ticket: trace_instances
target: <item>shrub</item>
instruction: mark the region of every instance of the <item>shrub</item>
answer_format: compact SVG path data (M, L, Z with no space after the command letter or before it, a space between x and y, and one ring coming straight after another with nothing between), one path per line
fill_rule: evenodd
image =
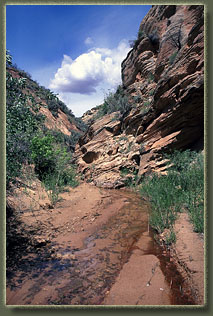
M137 39L141 39L145 37L146 37L146 35L144 31L139 29L137 36Z
M139 103L141 100L141 96L139 95L135 95L137 96L133 96L133 98L134 102Z
M144 31L139 29L137 36L137 39L133 40L130 40L129 43L131 48L137 48L137 47L141 40L147 36L145 32Z
M149 107L151 103L150 101L146 101L142 104L146 107Z
M81 118L75 118L75 123L78 129L82 131L82 132L86 132L88 129L87 123L86 125Z
M153 30L155 31L152 31L152 33L150 33L149 32L148 37L151 42L153 46L157 46L155 45L159 46L159 37L157 33L157 30Z
M39 178L51 192L54 201L59 191L66 185L76 186L77 182L75 175L75 170L71 163L71 156L67 151L67 147L75 144L79 137L79 133L73 132L70 138L60 132L54 131L48 131L44 124L44 116L39 113L40 105L36 100L37 98L29 93L29 89L33 90L37 96L46 100L50 101L49 105L54 111L58 111L59 108L65 112L70 116L73 116L72 112L49 90L38 86L38 84L31 80L27 74L23 73L26 78L14 78L7 70L6 77L6 87L7 91L6 100L6 160L7 166L6 181L7 189L11 188L11 183L17 182L17 177L20 177L24 165L30 163L34 163L36 172ZM11 55L7 51L6 59L7 67L13 68ZM81 124L80 118L77 123Z
M71 156L67 151L65 147L56 144L54 137L52 135L40 136L35 136L32 140L31 146L32 154L32 159L35 165L35 169L40 179L44 184L46 188L50 193L51 198L53 203L57 202L58 195L65 186L69 185L74 187L79 183L76 179L76 173L74 167L70 164Z
M80 133L74 130L72 130L71 135L66 135L61 132L57 130L49 130L45 132L54 137L54 141L58 144L60 144L67 148L67 150L71 151L72 152L74 151L76 144L78 141L81 135Z
M100 107L100 108L95 116L95 119L98 119L102 117L108 113L109 113L109 109L107 104L104 102Z
M6 50L6 64L7 66L11 66L12 64L12 57L9 50Z
M141 144L139 150L140 155L141 155L145 152L145 148L143 144Z
M29 104L29 96L22 92L25 87L26 81L22 78L13 78L11 74L7 71L6 76L6 147L6 164L7 168L6 175L6 185L8 190L11 183L15 182L17 177L21 176L21 168L24 163L31 162L31 156L30 145L31 139L37 132L41 126L44 119L42 115L38 114L39 107L34 100L30 107Z
M124 91L124 89L120 86L119 85L115 93L109 92L109 94L105 97L103 105L100 108L96 116L96 119L101 117L105 115L106 114L108 114L119 111L122 115L123 114L130 110L131 106L128 100L128 98Z
M133 142L130 142L129 144L128 142L128 146L126 150L126 153L130 152L131 148L132 148Z
M78 141L81 136L82 135L78 132L74 130L72 131L70 136L68 136L67 141L67 143L70 149L73 151L75 150L75 147Z
M56 154L54 150L53 143L54 137L50 135L48 135L43 137L39 136L35 136L32 140L31 145L31 156L33 161L35 165L35 170L38 175L40 180L44 180L49 174L55 171L56 165Z
M151 102L149 101L145 101L144 100L143 105L140 110L141 115L142 114L144 114L148 113L151 107Z
M6 115L6 149L7 153L6 157L7 165L6 181L7 189L11 188L11 183L15 183L21 175L24 165L34 163L35 167L35 171L39 178L44 184L49 191L53 204L57 200L59 192L67 185L76 186L77 184L75 168L71 163L71 155L68 151L68 147L74 146L78 139L80 134L74 131L70 137L58 131L49 131L43 123L45 117L39 113L40 103L36 101L36 97L30 94L30 90L34 91L35 95L49 104L49 108L57 115L59 108L70 117L74 117L71 111L49 90L39 86L38 84L30 79L27 73L19 71L19 75L24 75L26 78L14 78L7 70L6 77L7 98ZM13 68L11 55L7 51L6 62L8 67ZM78 124L83 125L79 118Z

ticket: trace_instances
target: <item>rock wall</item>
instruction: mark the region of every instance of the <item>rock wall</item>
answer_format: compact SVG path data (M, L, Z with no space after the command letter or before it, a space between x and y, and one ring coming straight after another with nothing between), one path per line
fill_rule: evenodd
M141 23L139 30L139 38L134 41L134 46L122 63L122 83L131 103L131 110L117 120L113 114L106 116L91 125L87 134L80 141L77 148L76 157L79 168L86 178L101 186L114 187L122 186L127 179L123 171L127 169L133 173L139 171L140 176L152 171L165 172L165 165L162 159L162 153L175 149L202 149L204 133L204 6L200 5L161 5L152 7ZM94 158L85 159L90 156Z

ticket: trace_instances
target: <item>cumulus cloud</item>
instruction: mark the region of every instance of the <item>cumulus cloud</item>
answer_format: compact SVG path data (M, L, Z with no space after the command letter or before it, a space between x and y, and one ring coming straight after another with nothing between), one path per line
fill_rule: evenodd
M122 40L117 47L113 49L101 48L92 48L87 52L78 56L74 61L70 56L64 55L63 60L61 66L57 71L55 75L50 84L50 88L58 92L66 92L83 94L88 95L95 93L97 91L97 87L100 87L101 85L106 86L109 88L113 88L121 82L121 61L125 58L127 54L130 49L126 40Z
M61 93L58 95L60 100L64 102L72 111L76 117L80 117L88 110L98 105L102 104L103 100L103 92L101 91L96 91L98 92L89 96L85 94L84 95L76 93L75 94L71 93Z

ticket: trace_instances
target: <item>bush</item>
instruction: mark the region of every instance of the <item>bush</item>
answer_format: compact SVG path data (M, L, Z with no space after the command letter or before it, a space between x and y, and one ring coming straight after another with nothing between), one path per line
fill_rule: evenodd
M56 165L56 152L54 151L53 142L54 138L50 135L48 135L43 137L39 136L35 136L32 140L31 145L31 155L33 162L35 165L35 171L38 175L40 180L44 180L47 176L49 174L55 171Z
M139 29L137 36L137 38L138 40L143 38L147 36L146 35L144 31Z
M6 50L6 66L11 66L12 64L12 57L9 50Z
M48 133L48 135L52 135L54 138L54 142L57 142L55 143L60 144L67 148L68 151L73 152L74 152L75 148L76 145L78 141L81 136L80 132L78 132L74 130L72 130L71 135L67 135L57 130L47 130L43 129L43 130L45 134Z
M172 244L176 243L176 235L173 229L172 229L166 234L165 238L165 242L166 246L170 246Z
M131 107L130 102L129 104L128 98L124 91L124 89L120 86L119 85L115 93L110 92L105 98L104 101L104 103L100 108L96 116L96 119L108 114L119 111L122 115L123 114L129 111Z
M74 152L75 148L75 147L78 141L81 136L82 135L78 132L74 130L73 130L70 136L69 135L68 145L71 146L69 147L73 149Z
M148 34L148 37L151 42L153 46L159 46L159 37L157 33L157 30L154 30L152 33Z
M41 136L35 136L32 140L31 146L32 154L32 159L35 165L35 170L39 177L39 178L44 184L46 188L50 193L51 198L53 203L57 202L58 195L65 186L69 185L74 187L79 183L76 179L76 174L74 168L71 164L71 156L63 146L58 145L52 135L48 135L44 136L40 135Z
M87 124L85 124L81 118L75 118L75 123L78 129L82 131L82 132L86 132L88 128Z
M154 89L150 91L149 92L149 96L153 96L155 91Z
M22 92L25 87L27 81L22 78L13 78L11 74L7 71L6 78L6 125L6 164L7 168L6 175L6 182L7 190L10 186L10 184L16 182L16 178L21 175L21 169L22 165L26 163L31 162L31 156L30 145L31 139L37 132L41 126L44 120L43 116L38 114L39 107L36 103L31 101L31 106L29 106L29 102L30 96Z

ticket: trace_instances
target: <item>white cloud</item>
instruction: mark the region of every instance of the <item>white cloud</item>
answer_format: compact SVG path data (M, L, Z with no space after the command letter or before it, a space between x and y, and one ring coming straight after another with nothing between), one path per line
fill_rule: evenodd
M91 49L86 53L79 56L74 60L69 56L65 55L64 56L61 66L57 71L55 75L50 84L50 88L57 92L66 92L83 94L90 95L96 92L98 87L104 86L110 89L121 83L121 61L125 58L127 54L130 49L126 40L122 40L117 47L113 49L101 48L95 48Z
M76 93L75 94L71 93L59 93L58 97L70 108L76 117L80 117L88 110L94 107L103 103L103 92L101 91L96 91L98 92L94 94L89 96L87 95L83 95Z
M86 45L89 45L93 44L93 39L91 37L87 37L84 42Z

